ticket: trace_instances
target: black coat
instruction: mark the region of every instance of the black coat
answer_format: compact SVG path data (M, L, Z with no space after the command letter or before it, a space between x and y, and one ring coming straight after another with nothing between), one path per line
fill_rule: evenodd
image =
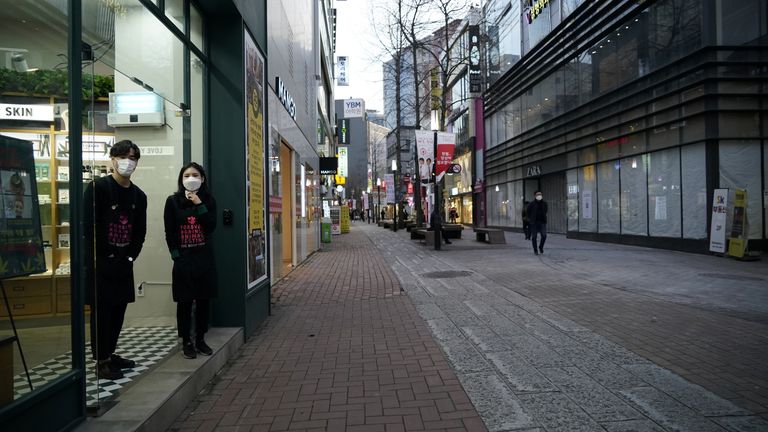
M527 208L527 215L528 219L531 224L547 224L547 216L548 208L547 203L543 200L539 201L535 200L530 202Z
M201 204L195 205L185 197L183 193L177 193L167 198L164 211L164 220L166 241L173 260L172 281L172 292L174 301L190 301L198 299L208 299L215 297L217 289L216 283L217 278L212 241L212 235L216 227L217 221L215 200L209 195L200 194Z
M114 305L135 302L133 264L141 252L146 235L147 221L147 195L132 182L128 188L124 188L116 182L112 176L98 178L87 186L84 196L84 234L86 243L85 254L86 262L92 264L84 266L87 284L86 303L92 305L96 303L107 305Z

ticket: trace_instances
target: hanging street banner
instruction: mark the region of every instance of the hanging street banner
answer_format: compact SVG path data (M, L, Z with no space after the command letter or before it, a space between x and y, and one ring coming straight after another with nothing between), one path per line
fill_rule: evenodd
M727 216L727 209L728 189L715 189L713 193L713 201L710 232L710 242L709 251L719 253L725 253L725 247L726 245L725 236Z
M337 124L338 144L347 145L350 143L350 123L348 119L345 118L337 120Z
M480 31L478 25L471 25L468 29L470 49L469 62L469 77L470 93L482 93L482 71L480 53Z
M337 152L338 150L338 163L337 174L342 177L348 177L348 147L338 147Z
M730 238L729 237L728 255L738 258L743 258L746 251L748 239L747 199L747 192L745 189L735 188L734 205Z
M453 133L438 132L437 137L437 153L435 161L435 173L438 183L452 163L454 154L456 138L455 134Z
M386 202L389 204L395 204L395 191L394 174L385 174L386 192Z
M349 86L348 75L348 66L349 68L348 61L349 61L347 56L337 56L337 86Z
M431 180L432 165L434 158L434 132L425 130L415 130L415 136L418 159L418 174L422 184L428 184Z

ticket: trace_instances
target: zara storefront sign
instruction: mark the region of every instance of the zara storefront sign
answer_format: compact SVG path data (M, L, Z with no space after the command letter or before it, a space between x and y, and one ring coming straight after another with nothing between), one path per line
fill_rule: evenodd
M54 122L54 109L53 105L36 105L14 104L0 104L0 120L34 121Z
M278 98L293 119L297 118L296 117L296 108L293 97L291 95L288 91L284 83L278 75L276 78L276 89Z
M542 166L534 165L536 166L531 166L527 167L526 172L526 177L540 176L542 172L541 167Z

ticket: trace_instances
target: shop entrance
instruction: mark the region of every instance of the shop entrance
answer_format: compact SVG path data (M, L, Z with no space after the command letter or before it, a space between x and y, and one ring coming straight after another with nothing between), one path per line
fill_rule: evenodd
M548 223L547 228L550 233L566 233L567 228L566 189L566 177L564 172L562 173L557 173L544 176L540 179L540 187L545 199L548 204Z
M280 158L279 162L282 169L280 170L281 182L282 208L281 220L282 230L282 273L283 277L293 269L294 241L294 223L293 218L296 211L292 208L295 202L292 173L293 163L293 153L291 149L285 142L281 142L280 149Z

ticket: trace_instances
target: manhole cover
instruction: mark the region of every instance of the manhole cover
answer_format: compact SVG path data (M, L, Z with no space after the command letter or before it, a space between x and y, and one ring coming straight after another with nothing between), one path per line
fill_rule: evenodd
M469 271L438 271L436 272L432 272L426 273L421 275L422 277L435 279L446 278L455 278L468 276L473 273Z
M712 278L732 280L747 281L762 281L763 279L759 277L746 276L740 275L731 274L709 273L702 273L701 276Z

